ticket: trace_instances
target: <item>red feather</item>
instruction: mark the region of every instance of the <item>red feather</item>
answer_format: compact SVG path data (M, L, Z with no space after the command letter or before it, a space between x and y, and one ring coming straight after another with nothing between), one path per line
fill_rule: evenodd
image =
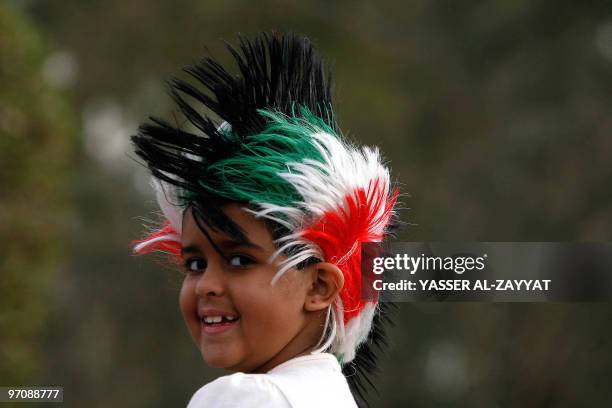
M368 189L358 188L344 197L344 206L339 208L335 211L328 211L303 231L303 237L315 243L322 251L326 260L338 266L344 275L344 286L340 294L344 309L344 320L345 326L350 319L359 314L365 304L361 295L361 244L367 242L380 242L384 237L386 227L390 221L393 207L400 191L396 189L389 195L385 194L387 190L384 180L377 179L369 184Z
M166 220L162 225L162 228L153 233L142 240L134 241L132 243L134 247L140 244L151 242L134 252L141 255L156 251L167 253L173 258L180 258L182 245L176 238L178 235L177 231L171 226L169 221ZM163 237L167 237L167 239L158 239Z

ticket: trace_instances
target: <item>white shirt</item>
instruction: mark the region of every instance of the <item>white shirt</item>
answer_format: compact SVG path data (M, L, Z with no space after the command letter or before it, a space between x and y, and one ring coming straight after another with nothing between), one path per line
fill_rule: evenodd
M199 389L192 397L187 408L252 407L291 408L314 407L353 408L357 407L348 386L347 382L335 357L328 353L319 353L294 358L281 364L264 374L250 374L238 373L221 377Z

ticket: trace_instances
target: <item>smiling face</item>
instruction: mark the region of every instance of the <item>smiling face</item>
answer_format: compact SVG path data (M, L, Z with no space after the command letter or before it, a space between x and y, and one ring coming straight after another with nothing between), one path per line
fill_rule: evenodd
M270 284L278 269L276 263L271 264L267 261L276 250L270 233L265 223L242 210L239 204L233 203L222 207L225 213L242 228L249 242L240 244L224 233L204 227L217 250L198 226L190 209L186 210L183 220L182 237L182 248L186 274L180 293L180 307L188 328L205 361L211 366L246 372L265 372L275 366L315 346L321 333L320 313L314 314L304 306L313 285L312 268L288 270L274 286Z

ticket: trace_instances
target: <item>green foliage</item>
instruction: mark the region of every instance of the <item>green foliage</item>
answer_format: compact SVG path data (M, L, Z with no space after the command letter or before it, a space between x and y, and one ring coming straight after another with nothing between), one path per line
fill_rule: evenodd
M0 184L0 277L0 378L3 385L26 385L35 373L43 357L42 336L46 331L51 291L64 263L64 229L70 218L66 185L68 167L71 160L75 138L74 119L64 98L46 84L41 73L46 53L41 39L29 23L18 13L6 5L0 4Z

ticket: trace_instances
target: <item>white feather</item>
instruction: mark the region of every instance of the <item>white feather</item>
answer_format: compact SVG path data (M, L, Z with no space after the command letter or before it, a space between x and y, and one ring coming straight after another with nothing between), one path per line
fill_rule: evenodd
M183 208L180 206L177 187L171 184L158 179L152 176L151 183L155 191L157 202L164 216L170 223L172 227L178 234L180 236L182 232L182 220Z
M388 169L383 165L378 149L365 147L360 149L346 144L334 135L324 132L316 132L311 135L314 145L321 155L322 161L307 159L301 162L287 163L287 172L279 174L298 191L304 200L294 203L295 207L277 206L266 203L260 203L260 210L250 212L256 216L278 222L298 234L293 237L293 246L283 242L283 249L300 244L305 246L304 250L288 257L281 266L281 272L287 271L289 265L297 265L296 259L303 259L304 252L321 254L312 243L299 239L299 232L303 230L308 223L322 216L329 211L335 212L346 206L346 196L361 188L365 190L369 203L380 199L384 200L389 193L390 178ZM372 224L372 232L382 234L386 225L380 222ZM384 205L376 209L375 220L383 215ZM374 190L374 183L378 180L380 185ZM274 279L278 279L280 273Z
M172 234L167 234L169 235L165 235L150 239L140 243L133 248L134 253L138 253L150 245L157 242L164 241L170 241L181 242L180 236Z

